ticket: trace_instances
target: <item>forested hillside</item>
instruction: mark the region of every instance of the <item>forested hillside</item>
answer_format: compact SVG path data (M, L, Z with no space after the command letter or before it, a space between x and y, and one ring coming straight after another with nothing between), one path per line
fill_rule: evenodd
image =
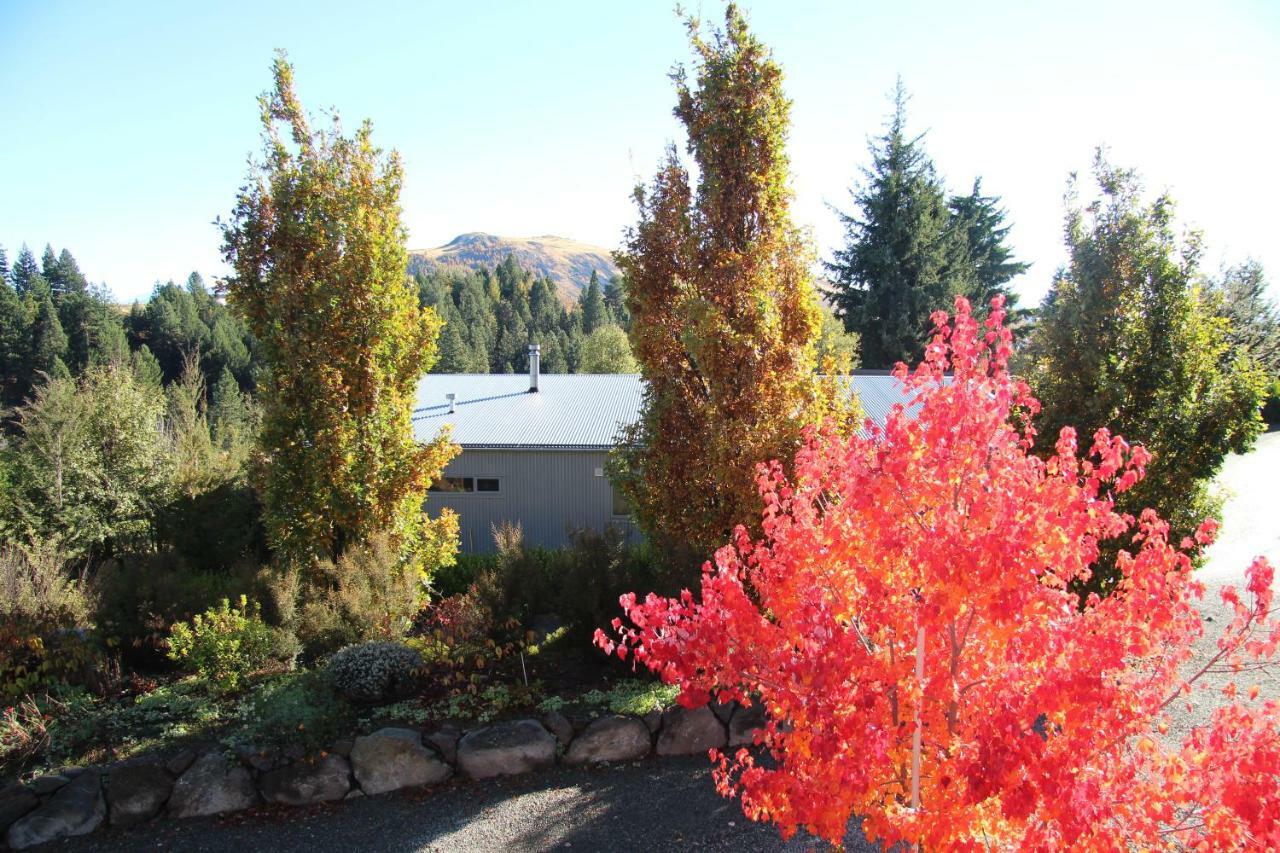
M465 269L493 269L511 255L516 263L536 276L550 279L562 304L570 308L586 289L593 275L605 280L613 278L618 274L610 249L552 235L524 238L504 237L481 232L470 232L458 236L445 245L431 249L410 251L409 273L427 272L445 267L459 267Z
M41 262L25 244L11 264L0 246L0 407L11 409L28 399L43 375L79 377L91 366L126 363L138 378L159 388L179 380L189 357L199 368L210 407L218 406L218 395L254 393L260 367L257 343L241 319L218 298L198 273L192 272L185 283L159 283L147 301L120 307L104 285L90 283L70 251L46 247ZM542 343L543 369L548 372L629 372L635 369L626 336L628 321L621 282L592 275L576 301L567 308L558 300L554 281L525 269L510 255L494 267L471 269L449 266L413 273L421 304L433 306L446 322L435 372L509 372L527 370L526 353L529 342Z

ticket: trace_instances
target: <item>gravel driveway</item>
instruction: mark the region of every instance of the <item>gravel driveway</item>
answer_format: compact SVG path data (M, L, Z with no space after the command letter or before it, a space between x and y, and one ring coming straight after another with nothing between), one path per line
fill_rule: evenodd
M399 851L670 850L804 851L816 847L813 839L798 838L784 845L773 828L747 822L736 804L716 796L705 758L657 759L603 769L559 768L529 777L474 783L455 783L440 789L358 799L329 807L269 810L228 819L167 822L126 832L110 831L62 843L57 849L68 851L180 850L185 851L300 853ZM1265 435L1251 455L1228 459L1219 483L1228 495L1222 538L1212 548L1201 574L1209 583L1203 611L1212 621L1198 651L1208 655L1226 614L1215 589L1223 583L1242 583L1244 568L1260 552L1280 566L1280 431ZM1169 736L1175 739L1208 716L1215 694L1207 692L1191 713L1178 708ZM876 850L854 828L846 842L849 850ZM1261 698L1280 695L1280 685L1272 678L1261 682Z
M166 821L132 830L100 832L49 847L61 851L110 851L171 850L186 853L306 853L396 851L530 851L561 850L802 851L816 848L815 840L797 838L785 845L773 828L746 821L736 803L717 797L705 757L650 760L601 769L559 768L523 777L474 783L457 782L438 789L366 797L328 807L280 808L218 820ZM877 851L854 833L847 844L850 851Z

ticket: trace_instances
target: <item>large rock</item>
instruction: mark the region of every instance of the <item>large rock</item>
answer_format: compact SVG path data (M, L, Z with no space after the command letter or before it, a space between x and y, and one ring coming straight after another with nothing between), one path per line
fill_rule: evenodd
M463 734L462 730L452 723L445 723L438 730L424 736L424 742L436 749L447 763L456 763L457 744L459 739Z
M330 754L317 762L301 761L264 773L259 782L261 793L266 801L297 805L304 805L341 799L350 791L350 765L346 759L336 754Z
M172 776L177 777L186 772L198 757L195 751L188 748L184 748L169 758L165 763L165 768Z
M27 784L28 789L39 796L46 796L52 794L70 782L71 777L60 774L52 774L38 777Z
M130 826L144 822L155 816L168 800L173 788L173 780L165 769L158 764L148 763L120 765L111 770L108 777L107 800L110 816L110 823L114 826Z
M687 709L680 706L673 707L664 712L662 726L657 742L656 751L659 755L676 755L705 754L709 749L724 747L727 740L725 727L709 706L704 705L694 709Z
M568 746L574 738L574 726L564 714L558 711L550 711L541 718L542 725L555 736L562 746Z
M91 832L101 824L106 814L106 806L103 796L100 778L98 772L86 772L63 786L46 802L34 811L19 819L9 828L6 838L12 849L23 849L48 842Z
M754 744L754 732L765 727L767 720L763 705L757 702L749 707L738 706L729 721L728 728L728 743L729 747L749 746Z
M534 719L522 719L503 723L470 732L459 741L457 759L460 771L471 779L482 779L502 775L513 775L551 766L555 762L556 738Z
M564 759L566 764L584 764L611 761L625 761L640 758L648 754L651 746L651 735L647 726L639 718L624 716L609 716L594 721L572 741Z
M243 767L230 764L218 753L209 753L200 757L176 782L169 803L169 813L178 818L210 816L249 808L258 802L258 795L249 771Z
M5 832L16 821L35 809L40 803L39 797L33 792L20 785L16 784L0 791L0 833Z
M443 781L451 775L453 769L437 757L435 753L423 745L421 735L415 730L389 727L356 739L351 751L350 760L360 787L366 794L378 794L405 787L427 785Z

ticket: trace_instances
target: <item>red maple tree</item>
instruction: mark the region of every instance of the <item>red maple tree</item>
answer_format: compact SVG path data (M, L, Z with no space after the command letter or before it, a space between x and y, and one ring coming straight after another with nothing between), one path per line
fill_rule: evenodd
M892 412L882 431L868 422L863 434L843 439L829 430L811 430L788 479L777 462L760 466L758 482L765 507L762 539L754 542L743 529L705 565L700 596L621 598L629 623L614 619L612 636L596 632L599 646L647 666L681 688L680 703L691 708L711 698L763 703L769 722L755 736L766 752L711 753L721 793L738 795L749 818L772 821L789 837L800 826L838 844L853 814L871 838L932 848L1100 849L1277 847L1280 838L1280 703L1229 704L1176 748L1165 744L1170 712L1210 672L1259 670L1273 658L1280 636L1272 608L1272 567L1260 557L1248 568L1246 592L1221 592L1232 613L1211 660L1187 677L1194 643L1205 631L1195 603L1205 590L1192 574L1192 556L1212 540L1217 523L1206 520L1193 540L1169 543L1167 524L1149 509L1137 519L1115 512L1112 496L1140 480L1150 455L1101 429L1087 454L1078 455L1075 433L1064 428L1049 459L1032 455L1034 397L1007 369L1012 340L999 298L982 329L960 298L954 319L939 311L924 363L895 370L913 402ZM1080 602L1070 586L1088 575L1100 540L1124 535L1132 542L1118 560L1124 578L1112 595Z

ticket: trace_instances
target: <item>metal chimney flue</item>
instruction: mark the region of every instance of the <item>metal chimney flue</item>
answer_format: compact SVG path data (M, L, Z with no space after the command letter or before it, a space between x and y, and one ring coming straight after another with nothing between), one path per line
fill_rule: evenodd
M446 399L448 402L448 413L452 414L456 413L456 393L446 393Z
M530 382L529 392L534 393L539 391L540 364L540 345L532 342L528 347L529 374Z

